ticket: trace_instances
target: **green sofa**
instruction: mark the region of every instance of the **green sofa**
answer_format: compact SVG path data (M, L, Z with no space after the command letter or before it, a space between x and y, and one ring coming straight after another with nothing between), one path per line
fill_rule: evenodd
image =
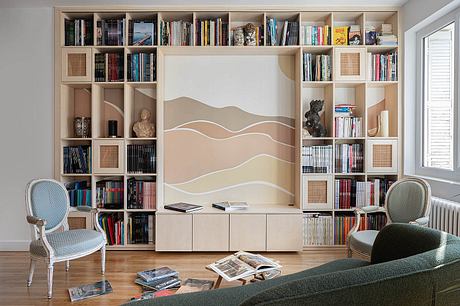
M315 268L265 281L243 286L213 290L204 292L177 295L129 303L130 306L158 305L217 305L221 306L234 305L398 305L460 305L460 238L435 230L407 224L391 224L381 230L375 241L370 262L356 259L344 259L331 262Z

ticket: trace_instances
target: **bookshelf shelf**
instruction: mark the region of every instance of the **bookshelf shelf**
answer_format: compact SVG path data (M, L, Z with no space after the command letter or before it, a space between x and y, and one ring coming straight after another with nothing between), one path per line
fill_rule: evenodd
M370 10L331 8L317 9L288 7L284 8L244 7L231 8L217 7L204 8L164 7L68 7L56 8L55 43L55 56L56 141L55 177L66 183L86 181L93 194L91 205L96 208L96 190L98 181L114 179L119 180L124 187L122 209L102 209L103 214L114 215L116 220L121 221L124 231L123 244L108 246L113 250L155 250L155 244L132 244L128 242L129 218L136 214L176 216L173 212L163 210L164 150L163 120L164 110L164 58L168 55L191 55L196 56L219 55L248 55L253 56L276 55L291 56L295 62L296 144L297 158L295 162L295 203L287 213L320 213L332 218L331 231L339 231L341 225L335 222L338 216L352 216L352 209L334 208L335 181L339 179L349 179L365 182L381 179L396 180L401 170L399 164L391 169L369 169L369 144L377 143L385 148L390 144L392 153L400 151L401 121L401 87L398 68L396 81L371 81L367 70L369 54L385 54L397 52L402 44L398 9L374 7ZM132 179L154 181L159 185L154 208L128 208L128 184ZM332 156L331 173L303 173L302 149L309 146L330 146ZM362 135L358 137L337 137L335 133L336 125L335 107L342 104L354 105L353 116L362 117ZM335 165L338 154L337 145L358 144L363 146L363 156L364 168L359 173L337 173ZM304 53L331 56L331 79L326 81L303 81ZM224 34L228 40L221 46L198 46L198 21L218 19L229 25ZM130 80L128 72L130 68L129 57L136 53L154 53L156 78L152 81L135 82ZM96 56L101 53L120 53L122 74L114 81L95 82ZM150 145L155 147L155 167L146 173L130 173L129 168L129 149L131 145ZM64 173L63 152L67 146L91 146L88 162L90 173ZM161 23L181 20L190 23L191 39L189 45L179 46L165 45L162 36ZM323 111L319 114L327 132L326 137L306 137L303 131L305 112L309 110L311 100L325 100ZM294 45L270 45L268 33L270 19L277 19L278 26L287 21L299 25L299 32ZM329 208L309 207L303 188L303 179L327 181L326 203ZM120 162L115 172L96 169L97 147L114 141L117 145ZM249 23L255 24L262 36L258 46L234 46L231 33L235 28L244 26ZM382 24L391 24L394 35L398 38L397 45L369 45L364 41L367 28L375 27L378 31ZM334 27L358 25L362 40L359 45L334 45ZM322 45L308 45L304 43L302 35L303 28L308 26L320 27L331 26L331 45L323 41ZM139 111L145 108L152 112L152 120L157 132L154 137L136 138L133 132L133 124L139 120ZM102 21L113 22L124 19L125 26L116 43L98 39L98 24ZM134 45L131 24L135 21L153 23L152 43L148 45ZM359 55L360 72L352 78L340 75L341 53ZM87 32L92 34L82 43L71 36L67 36L66 27L81 19L87 27ZM91 117L91 132L87 138L76 138L73 121L75 117ZM368 131L378 127L381 110L388 110L388 135L370 137ZM261 206L247 214L263 214L276 216L280 211ZM108 137L108 120L117 120L117 138ZM315 245L310 246L314 249L344 247L340 245ZM397 163L399 153L390 158ZM221 214L212 210L205 210L210 214ZM163 229L158 235L168 235ZM76 42L84 45L68 45ZM329 244L338 244L337 239Z

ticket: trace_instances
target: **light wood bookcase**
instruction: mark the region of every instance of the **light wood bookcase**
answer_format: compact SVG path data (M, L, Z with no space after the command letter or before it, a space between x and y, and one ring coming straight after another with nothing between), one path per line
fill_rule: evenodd
M125 187L123 208L119 210L101 210L107 212L119 212L125 220L124 245L111 246L110 249L156 249L154 244L127 244L127 220L131 213L142 212L156 215L156 238L157 250L169 251L236 250L241 247L258 251L293 251L302 249L303 233L302 212L325 212L334 216L352 211L333 208L334 192L334 179L343 177L356 178L366 181L374 177L389 177L396 179L400 176L401 144L401 86L399 81L375 82L367 80L367 58L361 58L363 75L353 78L341 78L336 67L336 59L340 52L356 52L362 56L368 53L385 53L389 51L398 51L402 38L399 19L399 8L375 7L361 11L339 7L333 10L316 8L312 11L306 7L150 7L121 6L117 7L57 7L55 11L55 178L64 182L86 180L92 184L92 205L96 206L95 197L96 182L105 178L114 177L122 181ZM163 90L164 56L173 55L292 55L295 60L296 133L295 202L277 206L261 205L246 212L230 213L207 209L193 214L180 214L163 210ZM264 46L251 47L243 46L218 46L161 46L158 25L155 46L129 46L126 41L124 46L64 46L64 19L91 18L94 23L94 44L96 35L96 20L123 16L127 20L146 17L161 20L187 20L194 23L197 19L221 17L229 23L229 29L251 22L257 25L265 25ZM289 46L267 46L266 17L275 17L281 20L297 21L301 25L325 25L336 26L360 24L363 42L365 26L391 23L399 42L398 46L361 45L357 46L339 46L329 45L313 46L301 45ZM338 173L302 174L302 146L313 144L331 144L334 149L336 143L362 143L365 148L365 168L363 173L342 174ZM93 159L92 174L64 174L62 147L69 145L87 144L92 146L92 158L98 157L94 147L99 144L113 145L114 140L118 146L119 161L116 168L104 173L102 166L97 170ZM333 136L334 126L334 105L341 103L339 97L344 93L349 93L357 107L355 112L364 119L363 138L338 138ZM141 210L127 208L127 180L132 177L141 177L155 178L157 182L157 209ZM94 82L94 55L100 52L119 52L124 54L124 80L120 82ZM156 172L137 175L127 173L127 144L156 143ZM134 52L150 52L156 51L156 70L157 80L153 82L127 82L127 55ZM369 97L374 91L385 98L385 107L390 113L390 137L367 137ZM156 138L140 139L133 137L132 126L138 117L135 90L149 90L153 96L147 106L153 113L156 126ZM332 80L308 82L302 80L303 62L303 53L328 54L333 58ZM325 99L325 124L328 130L328 137L318 138L304 137L302 131L304 117L311 99ZM119 112L118 129L119 139L107 138L107 119L104 107L106 95L117 95L122 97L122 104L117 106ZM377 144L391 145L393 165L380 171L368 159L373 155L368 151ZM73 119L77 116L92 117L92 133L90 138L75 138L73 132ZM324 208L318 202L309 207L306 191L309 182L321 183L322 179L328 193L322 197L317 195L315 199L328 199ZM226 228L217 234L222 236L217 246L208 243L203 234L222 222ZM258 238L251 247L251 241L241 236L251 228L251 217ZM174 231L166 227L173 223L179 225ZM85 92L90 98L85 100L78 98ZM401 57L399 51L398 66L401 67ZM128 26L124 37L128 37Z

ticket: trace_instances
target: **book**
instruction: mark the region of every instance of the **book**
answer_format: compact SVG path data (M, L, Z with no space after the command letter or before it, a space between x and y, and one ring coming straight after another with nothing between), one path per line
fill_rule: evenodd
M203 206L192 204L180 202L181 203L177 203L166 205L163 207L166 209L182 212L190 212L197 211L203 209Z
M229 256L228 256L209 265L208 267L228 281L232 281L260 273L280 269L281 265L259 254L254 254L242 251L241 251Z
M104 280L91 284L84 285L76 287L70 288L68 290L71 302L77 301L89 298L107 294L113 292L112 286L108 280Z
M209 280L191 279L186 279L181 285L181 286L176 292L176 294L180 294L193 292L197 292L204 291L212 289L214 285L214 281Z
M99 215L99 223L106 234L108 245L124 245L124 219L122 213L104 213Z
M303 237L305 246L318 245L333 245L334 241L333 230L333 219L332 215L328 214L316 213L305 213L303 216L304 233Z
M87 145L81 145L79 146L67 146L63 147L63 172L66 174L91 174L91 162L92 150L91 146Z
M280 21L275 18L267 18L267 45L272 46L277 46L296 45L298 44L299 28L299 23L296 21Z
M333 156L332 145L319 145L317 146L302 146L302 173L333 173Z
M158 291L166 289L179 287L181 282L179 278L176 276L168 276L170 277L166 277L149 282L148 282L141 278L136 278L135 283L151 290Z
M185 21L181 20L175 21L168 21L160 20L160 39L161 45L168 46L193 46L193 32L192 23Z
M303 53L303 81L332 81L332 63L331 56L326 54L317 55L309 53Z
M130 174L156 173L156 144L154 143L152 144L129 144L127 147L127 169Z
M204 20L197 19L195 26L195 46L228 46L228 22L224 21L221 17L219 17L215 19L202 19Z
M76 181L72 182L64 183L69 195L70 205L72 207L87 206L91 206L92 196L90 183L86 181Z
M134 20L129 22L132 23L132 42L130 42L130 45L137 46L154 45L155 40L156 26L155 22L153 21ZM131 28L130 30L131 33ZM130 26L131 27L131 23Z
M156 183L155 179L145 179L129 178L127 181L127 209L156 209Z
M178 272L168 267L159 267L161 268L157 268L143 271L137 273L137 276L147 282L150 282L164 278L178 275Z
M249 207L247 203L245 202L231 202L228 201L224 202L213 203L212 206L212 207L226 211L240 210L244 210L248 208Z
M391 52L382 54L376 54L368 53L368 66L368 79L372 81L398 81L398 53L395 51Z
M127 77L128 81L133 82L151 82L156 81L156 51L147 53L139 52L141 53L135 52L127 55Z
M358 45L362 44L361 31L361 29L359 25L352 25L349 27L348 38L348 44L351 45Z
M128 218L128 243L133 244L153 244L154 240L154 232L155 222L154 215L140 212L131 213Z
M301 40L302 45L331 45L331 27L327 25L323 26L309 25L302 25L300 34Z
M334 45L348 45L348 31L349 27L347 26L343 26L341 27L334 27Z
M111 180L103 180L96 183L96 204L98 208L113 209L123 209L124 197L123 198L124 192L124 185L123 181Z
M172 290L166 289L165 290L155 291L144 291L142 294L138 295L135 296L130 299L130 301L138 301L152 299L158 297L167 296L175 294L176 293Z

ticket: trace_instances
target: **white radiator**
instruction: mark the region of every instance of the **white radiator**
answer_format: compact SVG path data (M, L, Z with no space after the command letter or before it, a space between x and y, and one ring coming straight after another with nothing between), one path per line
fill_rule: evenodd
M460 203L458 203L434 197L432 197L430 218L429 227L440 230L450 233L454 235L460 236Z

